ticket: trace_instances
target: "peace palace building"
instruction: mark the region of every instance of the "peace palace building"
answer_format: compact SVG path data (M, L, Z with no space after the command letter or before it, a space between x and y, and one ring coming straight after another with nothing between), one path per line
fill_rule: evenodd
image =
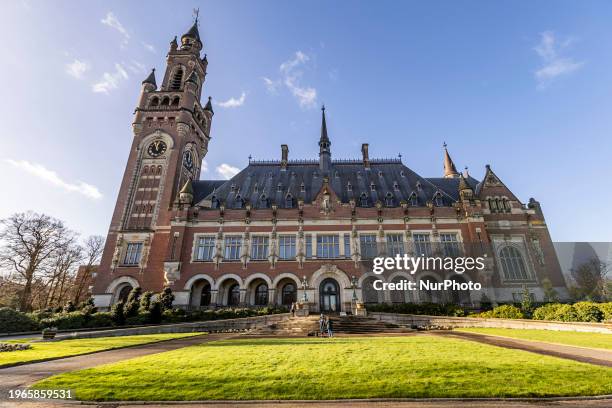
M362 144L360 160L333 159L324 108L318 144L320 149L318 160L290 160L288 145L281 145L280 160L253 161L230 180L200 180L201 163L208 152L213 111L210 97L203 107L200 101L208 64L196 22L180 39L171 41L165 74L158 88L154 70L143 82L133 124L133 141L93 290L96 305L104 309L125 298L132 288L158 292L168 285L176 296L175 305L188 309L235 306L291 305L295 300L308 302L311 311L350 312L352 302L372 303L423 302L456 302L477 307L483 298L495 303L517 301L526 285L537 302L543 300L542 281L547 278L562 298L567 296L566 286L539 203L532 198L525 206L487 165L482 181L458 172L445 146L442 177L424 178L406 166L400 159L370 159L368 144ZM396 270L376 276L372 271L372 258L398 254L453 257L462 256L486 256L486 269L458 274L453 271L427 270L413 274ZM377 291L372 282L381 279L385 282L454 280L458 282L481 282L481 291Z

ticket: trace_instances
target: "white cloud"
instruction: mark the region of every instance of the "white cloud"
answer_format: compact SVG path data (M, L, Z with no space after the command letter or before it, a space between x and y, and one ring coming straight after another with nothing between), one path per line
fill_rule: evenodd
M217 173L222 177L225 179L229 179L239 173L240 169L237 168L225 163L222 163L221 165L216 168Z
M130 63L126 64L121 64L126 66L128 70L129 70L133 73L138 74L147 73L147 70L145 65L137 61L133 60Z
M123 39L123 45L126 45L130 37L129 33L114 14L111 10L106 15L101 21L101 23L110 27L118 31L122 35Z
M25 160L18 160L6 159L5 161L13 166L22 170L40 179L69 192L76 192L94 200L102 198L102 194L97 187L79 180L75 183L68 182L59 177L54 171L48 169L42 165L37 163L32 163Z
M310 57L306 54L298 50L292 58L282 63L279 68L281 78L277 80L273 80L263 76L263 80L269 92L274 93L281 84L285 86L295 98L301 108L311 108L317 106L317 91L314 87L302 85L303 69L310 61Z
M117 89L119 84L122 80L127 80L129 77L126 71L121 64L115 62L115 72L109 73L110 72L105 72L100 80L92 85L92 91L96 93L103 93L108 94L110 90Z
M573 42L573 38L568 38L563 41L559 41L551 31L547 31L540 34L540 42L534 47L534 51L537 53L541 60L542 66L533 73L538 83L538 88L543 89L560 76L568 75L584 66L585 62L575 61L572 57L562 56L561 53L567 49Z
M91 68L87 62L78 60L79 59L74 59L74 61L66 65L65 70L67 74L77 79L82 79L84 74Z
M157 52L156 51L155 47L152 45L145 42L142 42L143 47L147 50L153 53Z
M234 108L242 106L244 104L246 97L246 93L242 91L241 97L237 98L232 97L226 101L222 102L218 102L217 105L224 108Z

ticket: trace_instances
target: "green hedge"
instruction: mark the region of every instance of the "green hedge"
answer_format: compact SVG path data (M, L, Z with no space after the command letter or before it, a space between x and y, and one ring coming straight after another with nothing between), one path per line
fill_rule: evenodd
M477 315L477 317L486 318L516 319L524 319L525 316L522 310L515 306L511 305L501 305L489 311L484 312Z
M572 305L555 303L548 304L541 306L534 310L533 319L538 320L548 320L570 322L599 322L612 319L612 302L605 303L585 302L579 302Z
M440 316L453 316L460 317L466 315L466 311L462 308L454 304L419 303L421 304L411 303L399 303L395 304L368 304L366 307L368 311L373 312L409 314Z
M36 320L29 315L4 306L3 308L0 308L0 333L18 332L22 332L36 330L38 329L38 324Z

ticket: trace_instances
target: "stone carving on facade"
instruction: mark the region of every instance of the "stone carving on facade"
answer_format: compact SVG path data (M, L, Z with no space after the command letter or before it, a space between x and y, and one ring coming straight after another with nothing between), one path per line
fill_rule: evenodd
M355 264L355 267L358 268L361 258L359 250L360 247L359 242L359 238L356 226L354 225L353 224L351 236L352 242L352 252L351 257Z
M300 269L303 268L305 260L305 247L303 227L303 222L299 223L298 231L298 235L296 253L296 260Z
M150 252L150 248L151 240L150 236L147 236L144 241L143 243L143 247L141 257L141 269L142 269L146 268L148 261L148 257Z
M250 254L249 250L250 246L250 237L249 228L247 227L243 235L242 243L240 251L241 254L240 257L243 269L246 269L249 261L250 261Z
M538 262L541 266L545 265L545 263L544 254L538 238L534 237L533 236L531 240L533 251Z
M115 249L113 255L111 268L114 270L116 268L120 261L121 254L123 243L123 235L119 234L116 241Z
M215 267L215 269L218 269L221 262L222 262L223 258L223 251L222 247L223 235L223 229L222 224L219 228L215 242L215 251L213 256L213 260Z
M278 256L277 245L277 241L276 224L274 224L270 239L269 253L268 260L269 260L271 269L274 269L279 258Z
M180 266L181 262L164 262L164 277L166 285L172 285L176 281L180 280Z

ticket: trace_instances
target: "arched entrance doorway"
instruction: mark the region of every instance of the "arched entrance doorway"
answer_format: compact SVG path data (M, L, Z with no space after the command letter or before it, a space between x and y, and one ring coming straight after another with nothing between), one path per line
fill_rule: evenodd
M129 295L133 288L129 283L127 283L121 287L118 291L117 298L117 302L121 302L125 303L127 300Z
M339 286L336 280L331 278L325 278L321 283L319 289L320 310L323 312L340 312L340 293Z

